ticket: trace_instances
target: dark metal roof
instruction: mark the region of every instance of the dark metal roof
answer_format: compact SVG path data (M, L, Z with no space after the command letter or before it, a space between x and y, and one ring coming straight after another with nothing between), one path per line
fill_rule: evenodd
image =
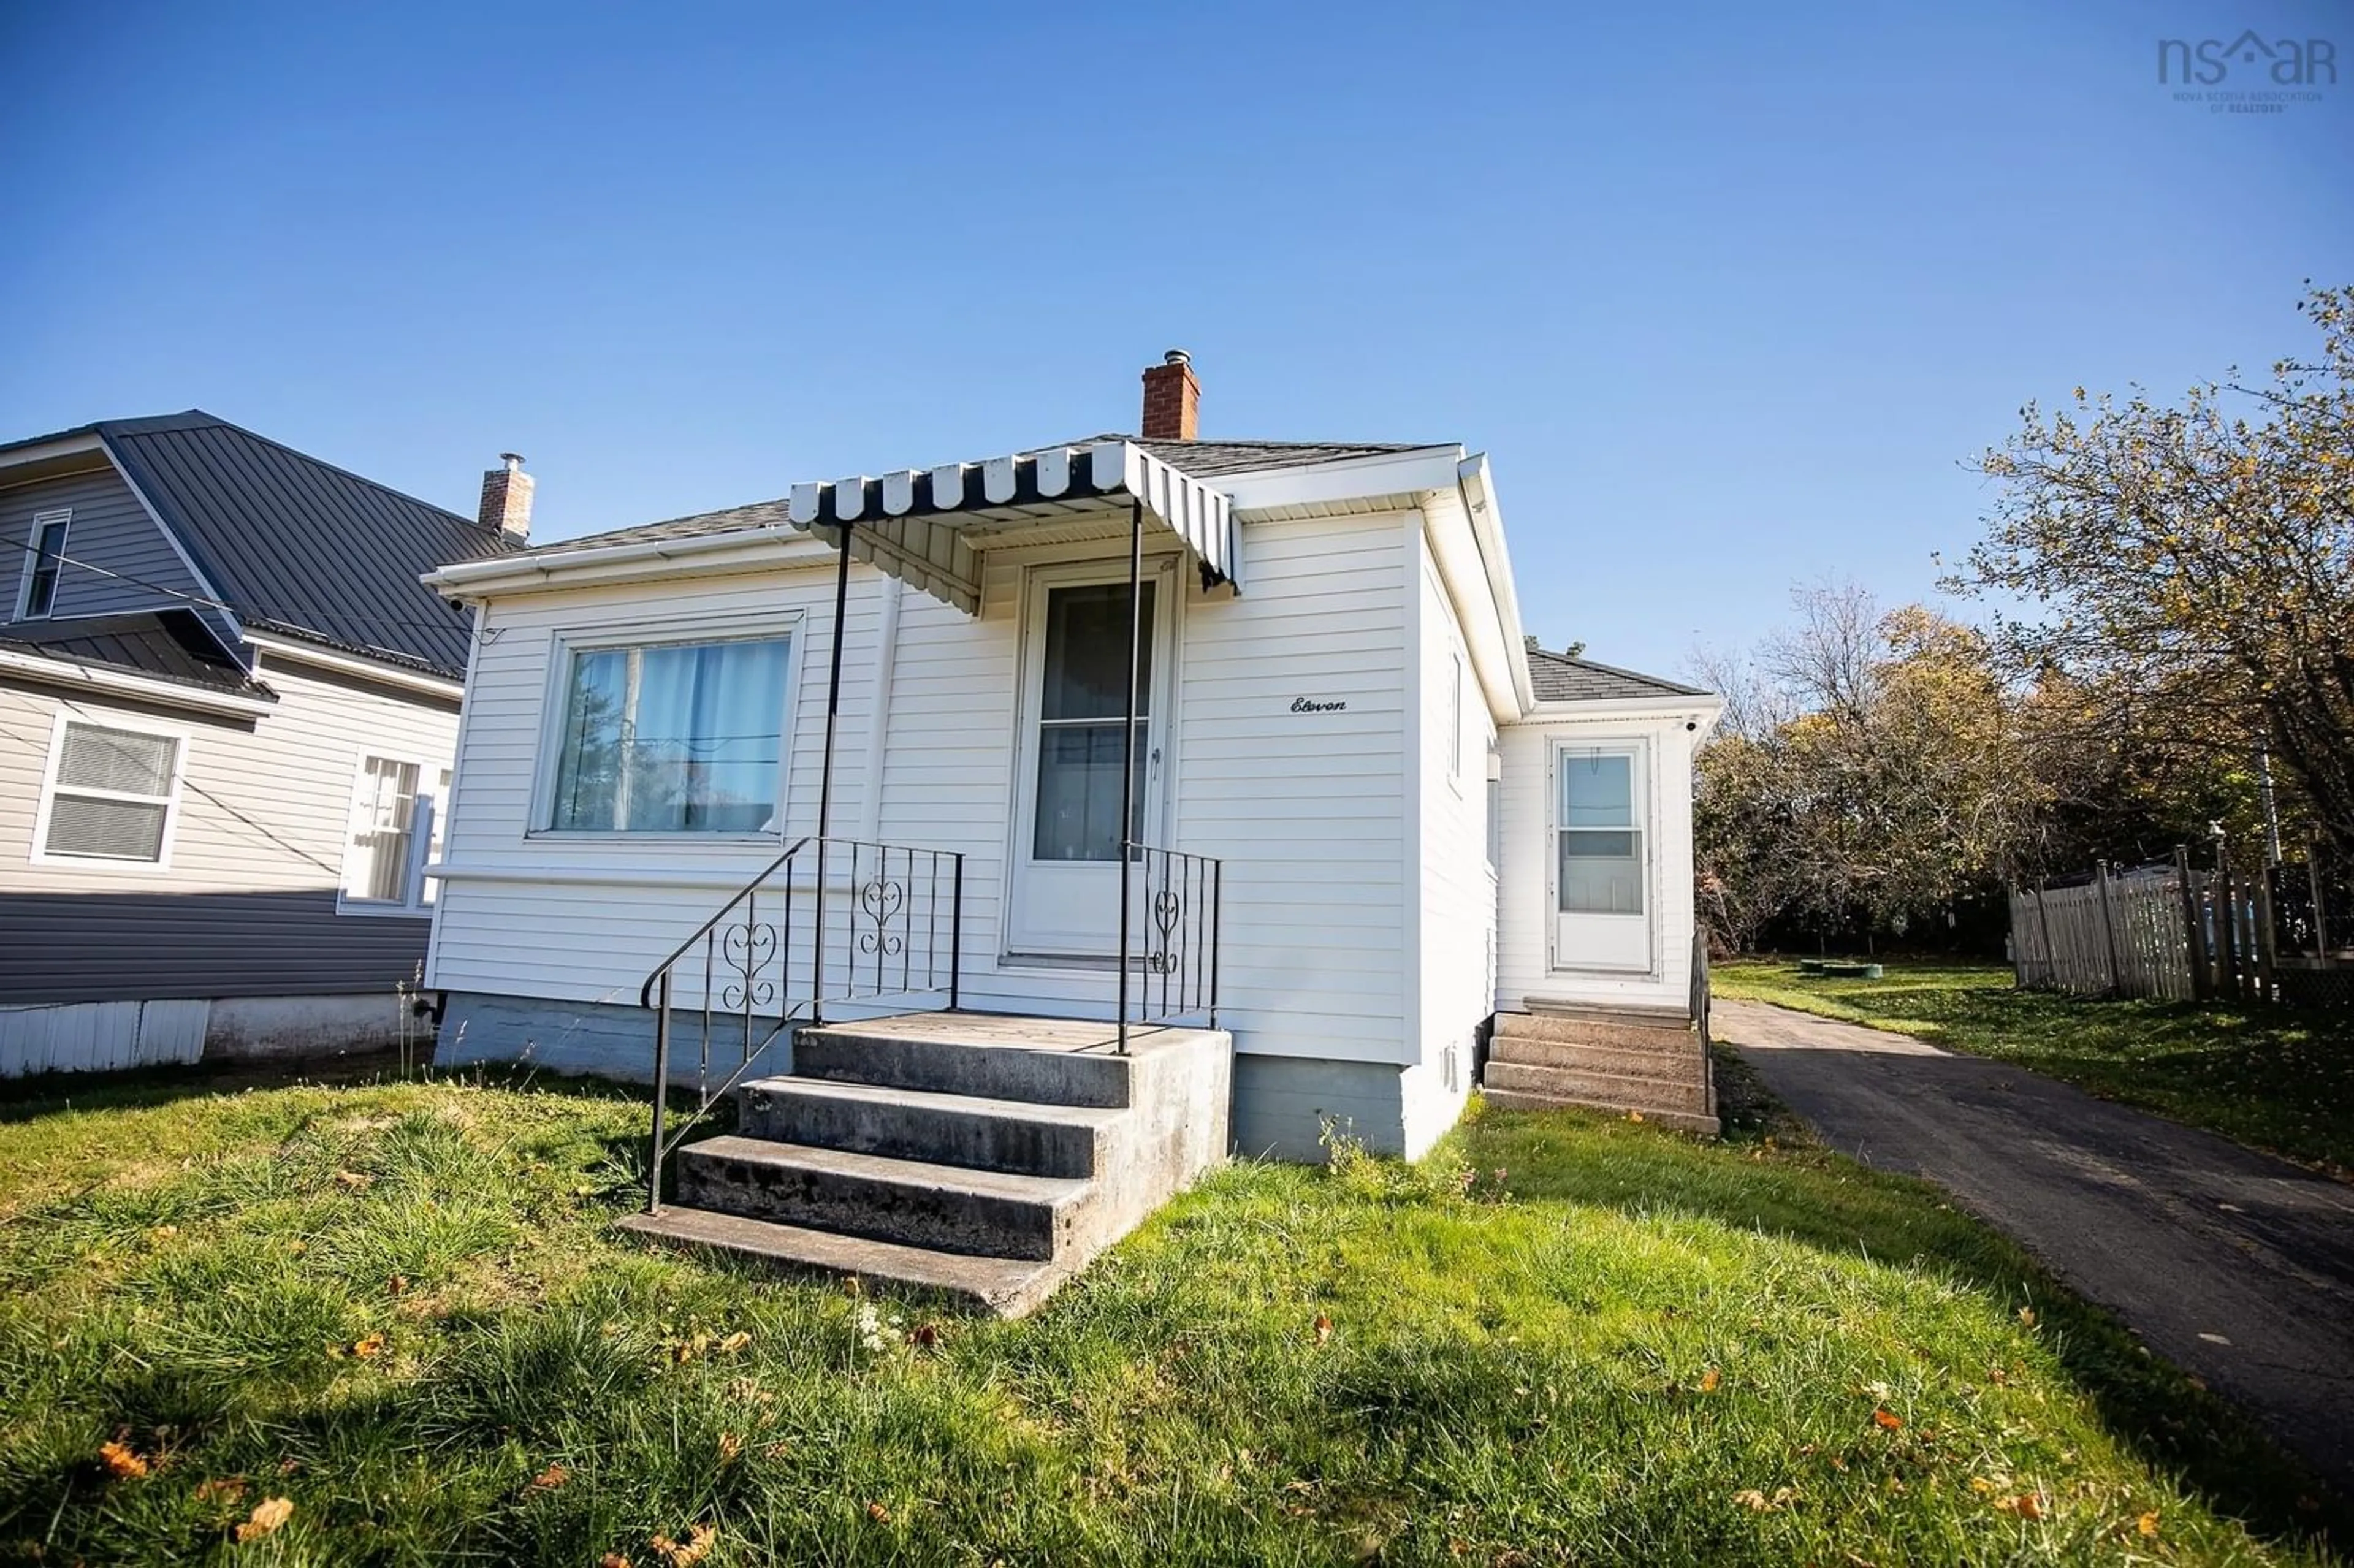
M228 655L199 616L191 609L173 609L43 622L17 622L0 633L0 647L111 668L203 689L266 697L273 694Z
M1437 443L1330 443L1279 441L1162 441L1108 432L1055 447L1033 449L1018 455L1027 458L1065 448L1087 448L1102 442L1127 441L1193 478L1306 466L1421 450ZM620 546L789 525L786 498L775 500L655 522L539 546L536 549L551 552Z
M1539 701L1591 701L1679 695L1703 696L1712 694L1701 689L1579 658L1543 650L1531 641L1526 650L1533 693Z
M504 535L196 410L183 414L97 423L8 446L26 446L88 433L99 435L231 611L245 626L456 679L465 672L470 617L419 583L419 577L442 565L509 552L518 547Z

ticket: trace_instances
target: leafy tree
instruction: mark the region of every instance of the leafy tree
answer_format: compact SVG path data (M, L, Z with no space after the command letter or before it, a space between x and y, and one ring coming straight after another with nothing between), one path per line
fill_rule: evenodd
M2312 289L2297 308L2320 336L2319 358L2277 362L2265 387L2212 382L2190 390L2179 407L2158 406L2137 389L2123 399L2076 390L2071 407L2048 415L2031 403L2020 431L1978 463L2003 489L1984 536L1946 586L1995 600L1994 630L2009 655L2077 705L2078 728L2132 739L2140 755L2126 767L2201 758L2210 786L2250 766L2257 746L2267 747L2294 811L2301 808L2343 854L2354 854L2354 288Z

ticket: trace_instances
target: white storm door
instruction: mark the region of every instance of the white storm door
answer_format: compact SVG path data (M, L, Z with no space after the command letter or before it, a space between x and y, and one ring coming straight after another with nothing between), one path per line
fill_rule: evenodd
M1557 746L1553 753L1551 903L1553 924L1553 969L1649 972L1653 963L1650 868L1654 836L1644 747L1625 743Z
M1121 780L1129 672L1130 626L1126 565L1033 572L1026 595L1023 717L1013 834L1007 948L1013 954L1111 957L1118 946ZM1134 836L1153 842L1162 809L1174 573L1165 565L1149 569L1142 582L1144 666L1135 748Z

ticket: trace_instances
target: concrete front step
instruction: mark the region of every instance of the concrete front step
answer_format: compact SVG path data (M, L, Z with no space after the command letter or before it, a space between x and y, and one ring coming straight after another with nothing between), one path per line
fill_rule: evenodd
M633 1214L618 1221L620 1227L647 1239L673 1245L709 1247L791 1271L885 1280L943 1292L1004 1317L1022 1317L1044 1300L1074 1270L1070 1262L1013 1259L949 1253L709 1211L671 1206L655 1214Z
M1499 1089L1483 1091L1488 1104L1504 1109L1543 1110L1566 1108L1595 1111L1622 1118L1628 1116L1629 1107L1614 1104ZM1638 1113L1646 1123L1713 1138L1721 1135L1721 1125L1716 1116L1681 1111L1645 1110Z
M1708 1092L1705 1079L1680 1082L1653 1078L1635 1078L1596 1072L1536 1066L1490 1060L1485 1073L1485 1085L1495 1089L1646 1111L1704 1113L1708 1110Z
M1081 1239L1086 1208L1097 1191L1092 1181L1001 1172L726 1134L689 1145L678 1156L677 1193L682 1205L946 1252L1048 1262Z
M1697 1034L1687 1021L1676 1019L1632 1019L1602 1014L1523 1013L1503 1012L1497 1015L1494 1037L1537 1040L1629 1049L1654 1049L1696 1045Z
M1129 1106L1135 1057L1116 1055L1113 1026L1058 1021L1006 1019L995 1015L952 1012L802 1028L795 1036L792 1070L797 1076L997 1100L1108 1108ZM1149 1031L1137 1035L1169 1034L1189 1032Z
M1121 1109L984 1098L838 1080L790 1077L758 1080L743 1086L740 1130L751 1138L954 1166L1050 1177L1087 1178L1104 1172L1105 1151L1116 1123L1130 1113Z
M1662 1078L1677 1081L1704 1081L1707 1061L1698 1044L1689 1036L1677 1045L1641 1049L1599 1046L1498 1035L1491 1043L1489 1060L1537 1066L1609 1073L1621 1076Z

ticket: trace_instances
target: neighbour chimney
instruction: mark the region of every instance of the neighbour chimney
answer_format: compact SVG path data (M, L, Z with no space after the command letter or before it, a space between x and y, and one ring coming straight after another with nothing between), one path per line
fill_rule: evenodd
M501 453L504 468L484 472L478 519L482 527L509 534L518 544L527 540L535 480L522 470L523 457L515 452Z
M1164 363L1143 371L1143 408L1141 435L1145 440L1191 441L1197 439L1200 385L1191 368L1190 356L1183 349L1170 349L1164 355Z

